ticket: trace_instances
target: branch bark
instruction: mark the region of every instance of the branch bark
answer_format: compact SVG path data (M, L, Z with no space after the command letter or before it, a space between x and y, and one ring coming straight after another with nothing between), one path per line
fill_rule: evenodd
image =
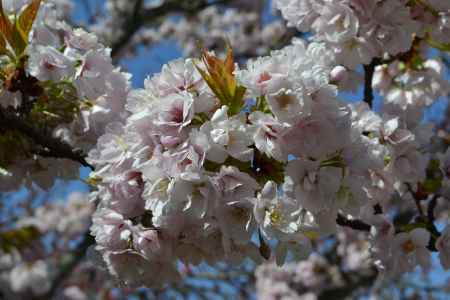
M363 66L364 70L364 96L363 101L366 102L372 109L373 103L373 99L374 99L372 83L373 79L374 72L377 65L381 64L381 60L378 58L374 58L369 65L365 65Z
M132 15L130 15L122 26L125 31L119 36L117 40L111 43L111 55L114 62L118 61L122 55L126 47L130 42L135 34L146 24L158 24L154 20L159 20L163 17L175 13L193 13L210 6L218 5L227 3L230 0L218 0L214 1L198 0L187 1L171 0L164 1L164 3L159 6L142 10L143 0L137 0Z
M341 226L346 227L353 228L351 229L357 230L370 232L371 226L368 224L360 220L356 219L349 219L342 215L343 214L338 214L336 219L336 223Z
M434 222L435 220L434 210L437 205L437 200L439 197L438 193L437 195L436 193L429 202L427 209L427 213L428 219L430 222Z
M35 154L45 157L63 158L72 160L79 163L84 166L94 170L93 166L86 161L85 156L81 151L73 149L70 145L63 141L54 137L49 133L39 129L29 124L13 110L9 109L0 108L0 130L16 130L28 137L35 143L40 146L41 149L36 149Z

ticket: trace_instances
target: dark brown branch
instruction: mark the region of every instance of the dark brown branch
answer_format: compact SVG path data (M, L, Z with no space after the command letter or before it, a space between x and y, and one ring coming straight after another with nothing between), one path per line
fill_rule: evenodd
M344 227L349 227L355 230L365 231L369 232L371 228L371 226L370 225L360 220L356 219L349 219L342 215L343 214L338 214L336 219L336 223L341 226Z
M426 223L426 229L431 233L431 237L429 243L427 247L430 251L435 252L437 251L435 244L437 239L441 234L436 227L434 223L435 218L434 214L434 210L437 204L437 200L440 196L438 194L434 194L432 198L428 204L426 215L422 207L420 202L428 197L428 194L420 194L420 185L417 192L413 191L411 184L406 183L406 185L413 198L417 208L419 212L419 216L418 221Z
M378 202L377 204L373 206L374 212L374 214L381 214L383 213L383 209L381 205Z
M421 194L420 191L420 187L418 187L418 191L416 193L412 188L412 187L410 183L405 183L405 186L406 184L408 190L412 196L414 200L415 204L420 216L422 217L424 216L424 212L420 203L422 200L426 199L426 196Z
M429 202L428 205L427 210L427 214L429 222L433 223L435 221L434 210L437 204L437 200L439 196L440 195L435 194Z
M214 1L198 0L187 1L171 0L167 0L159 6L148 9L142 9L143 0L137 0L135 3L135 7L131 15L127 17L125 22L122 27L124 31L111 45L111 54L113 61L117 62L125 48L130 42L136 33L146 24L158 24L162 18L170 14L179 13L185 13L187 14L196 12L210 6L224 4L230 1L228 0L218 0Z
M93 166L86 161L85 156L81 151L75 150L67 143L59 139L54 137L48 132L39 129L29 124L13 110L0 108L0 130L16 130L31 139L35 144L40 146L39 149L35 150L35 154L45 157L63 158L75 161L86 167L93 169Z
M377 58L374 58L369 65L365 65L363 66L364 70L364 96L363 101L366 102L372 109L373 103L373 99L374 99L372 83L373 79L374 72L377 65L381 64L381 60Z

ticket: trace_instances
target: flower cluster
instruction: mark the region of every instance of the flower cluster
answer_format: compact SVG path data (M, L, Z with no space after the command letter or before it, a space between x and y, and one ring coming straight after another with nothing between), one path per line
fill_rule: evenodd
M349 1L276 1L282 12L298 13L284 16L303 30L311 30L316 34L310 44L296 39L289 46L248 62L241 70L233 62L230 51L224 61L205 51L201 59L176 60L164 66L162 72L146 80L144 89L131 92L125 105L128 116L123 122L111 122L88 159L97 168L91 178L99 189L93 196L100 204L94 217L92 232L96 236L97 246L112 273L130 285L159 285L179 278L178 263L197 265L202 262L212 263L224 260L238 264L245 256L257 262L273 254L278 264L284 264L288 253L298 258L306 257L312 249L312 241L336 231L336 224L345 226L353 220L363 219L363 231L372 229L371 252L380 267L401 272L420 264L426 269L430 253L426 247L436 239L414 222L408 229L394 230L383 213L389 211L392 196L407 197L408 189L417 197L423 184L430 181L429 174L436 161L432 154L425 154L433 132L433 127L411 116L415 111L419 114L438 97L449 92L438 60L417 60L421 55L407 30L417 32L416 18L410 17L410 7L401 2L389 1L369 4L380 12L366 16L367 10ZM399 64L389 61L376 69L373 84L386 98L384 110L379 114L371 110L366 103L346 104L338 99L338 89L347 85L353 68L360 63L368 63L375 57L384 57L385 52L392 57L407 51L409 55L398 57ZM443 236L437 244L444 258L448 250ZM360 57L342 58L352 52L344 48L350 44ZM379 255L379 246L389 242L389 251ZM158 279L147 272L149 268L158 270ZM291 5L298 5L309 9L293 10ZM372 54L363 53L365 48L376 49ZM429 187L426 196L438 191ZM381 27L387 20L391 27ZM393 18L392 11L401 12ZM384 73L382 67L393 71Z
M250 56L261 55L268 52L271 46L275 46L286 33L286 29L281 22L277 20L263 26L260 23L260 15L256 12L247 12L236 9L230 8L223 11L215 6L211 6L199 12L195 17L185 18L177 21L169 18L159 27L157 32L152 32L153 39L159 35L159 39L168 38L176 40L183 49L183 53L188 56L195 55L197 51L199 40L207 49L222 48L225 39L229 40L236 55L241 56ZM143 33L143 40L149 34Z
M336 231L336 220L345 215L351 218L378 219L373 214L373 206L388 207L388 202L393 193L402 190L404 182L414 184L425 179L429 157L419 151L429 142L432 133L427 125L417 124L410 131L399 117L387 115L379 116L365 104L348 105L337 99L337 88L329 80L336 68L333 53L322 43L295 41L292 45L252 61L243 69L236 69L229 54L224 62L209 53L204 53L203 60L176 60L163 67L162 72L146 80L145 89L134 91L128 96L126 107L130 114L125 123L114 122L108 125L106 134L100 138L96 149L90 152L90 162L97 168L91 179L97 182L98 192L93 195L101 201L93 220L92 232L111 272L129 284L157 285L178 278L177 261L194 265L204 261L212 263L225 259L232 262L240 262L243 257L249 257L256 261L268 256L273 248L278 264L283 264L288 252L299 258L309 255L312 240ZM160 276L155 278L146 273L147 268L158 268ZM401 246L408 238L402 238L403 233L395 237ZM136 272L130 272L129 263L140 269ZM259 234L259 244L253 239Z
M48 135L60 139L74 147L85 150L91 149L100 135L104 133L104 127L111 121L124 119L124 103L130 88L130 75L113 66L110 55L110 49L100 44L96 36L81 29L74 29L60 19L61 6L68 5L60 1L49 1L41 4L34 22L30 24L29 41L24 40L25 48L23 55L19 50L14 54L2 53L1 67L5 69L1 79L2 87L0 94L0 107L10 111L14 110L22 119L48 131ZM31 141L28 136L21 135L12 130L4 132L0 135L0 175L2 179L0 185L3 190L11 190L23 184L30 186L34 182L44 188L51 186L55 177L72 178L77 175L78 166L73 162L56 158L48 158L30 154L42 151L36 145L36 141ZM3 6L5 14L25 14L32 5L39 5L40 1L7 1ZM65 168L55 166L65 164ZM15 49L16 45L8 45Z
M266 264L258 267L255 274L257 279L257 293L258 299L265 299L269 300L280 299L314 300L318 299L316 295L323 290L338 286L342 281L341 275L337 272L336 267L331 265L327 262L326 258L316 254L312 254L309 258L296 264L292 263L288 264L282 268L280 268L273 264Z
M64 239L70 240L74 236L85 232L90 227L90 219L93 212L93 204L86 199L88 195L76 192L72 192L67 198L66 202L61 202L47 203L46 205L38 207L32 216L20 219L17 225L20 227L32 226L38 229L41 234L51 232L55 232L64 234Z
M401 61L395 61L389 64L384 64L376 67L372 84L375 89L384 97L384 110L393 115L399 115L408 125L408 127L415 126L420 122L424 107L430 106L434 101L440 97L446 97L450 92L450 85L448 81L444 79L445 73L445 68L441 60L437 59L430 59L424 60L417 56L415 64L411 63L407 64Z
M79 100L80 113L71 124L60 124L54 134L62 136L69 142L83 147L83 143L90 145L102 134L106 124L114 120L119 121L126 117L123 113L123 107L130 88L130 75L113 66L109 49L100 44L96 36L81 29L74 29L64 23L45 15L46 10L41 10L42 22L36 22L31 42L28 48L28 58L27 71L41 82L64 82L73 86L75 90L75 97Z
M353 69L360 64L368 64L375 57L382 57L386 54L395 55L409 50L415 37L431 37L438 43L449 43L448 19L450 12L450 3L445 0L433 0L415 1L393 0L384 1L372 0L367 1L353 0L274 0L274 6L281 11L284 18L288 21L288 25L293 26L304 32L314 32L314 40L326 42L328 48L333 50L336 54L338 63Z

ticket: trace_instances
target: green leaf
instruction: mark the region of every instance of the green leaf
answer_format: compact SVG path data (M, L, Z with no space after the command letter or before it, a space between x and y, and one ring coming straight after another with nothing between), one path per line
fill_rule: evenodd
M441 188L442 184L440 179L427 179L423 182L422 187L426 193L434 193L438 191Z
M24 52L28 44L28 40L23 38L19 31L17 29L16 25L14 26L13 35L13 41L11 44L12 47L16 55L16 57L20 57ZM14 23L17 24L17 23L18 22Z
M14 250L19 250L23 249L27 247L35 240L40 237L40 232L36 227L32 226L28 226L20 228L2 232L0 232L0 247L4 252L8 253Z
M272 114L272 113L268 104L265 96L263 95L264 96L257 97L255 106L252 109L252 111L260 111L268 114Z
M207 122L209 119L209 117L205 114L207 113L197 113L199 114L195 114L191 123L191 124L196 126L200 126Z
M429 36L428 36L426 40L428 44L432 47L444 52L450 52L450 43L445 43L447 44L440 43L434 40Z
M326 167L345 168L346 166L344 161L340 153L337 153L337 154L329 158L322 161L321 160L320 167L321 168Z

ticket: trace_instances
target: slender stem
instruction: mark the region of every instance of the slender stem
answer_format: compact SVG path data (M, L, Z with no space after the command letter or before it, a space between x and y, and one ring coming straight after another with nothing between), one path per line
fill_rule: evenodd
M424 217L424 212L420 203L421 199L418 197L416 192L414 192L410 183L405 183L407 187L408 190L412 196L414 200L415 204L420 216Z
M142 9L143 0L137 0L133 12L124 23L122 27L124 30L123 34L120 34L116 40L112 41L111 46L112 51L111 54L114 62L117 62L122 55L125 49L135 35L144 25L152 24L154 25L159 23L162 17L176 13L184 13L186 14L198 12L200 10L211 6L223 4L231 1L229 0L223 0L209 1L201 0L184 1L174 0L164 1L164 3L159 6L148 9Z
M427 214L429 222L433 223L435 219L434 212L434 210L437 204L437 199L440 197L436 193L430 201L427 208Z
M372 83L375 70L376 66L381 64L384 62L379 58L373 58L370 64L369 65L365 65L363 66L364 70L364 96L363 101L367 103L371 109L373 106L373 99L374 99Z
M381 214L383 213L383 209L381 205L378 202L377 204L373 206L374 212L374 214Z
M39 129L29 124L13 110L0 108L0 130L16 130L31 139L35 144L40 146L40 149L35 149L34 153L44 157L65 158L75 161L86 167L93 169L95 168L87 162L84 154L79 151L74 149L67 143L59 139L54 137L49 133Z
M368 224L358 219L349 219L342 215L343 214L338 214L336 219L336 223L341 226L351 228L355 230L365 231L369 232L371 228L372 227Z

